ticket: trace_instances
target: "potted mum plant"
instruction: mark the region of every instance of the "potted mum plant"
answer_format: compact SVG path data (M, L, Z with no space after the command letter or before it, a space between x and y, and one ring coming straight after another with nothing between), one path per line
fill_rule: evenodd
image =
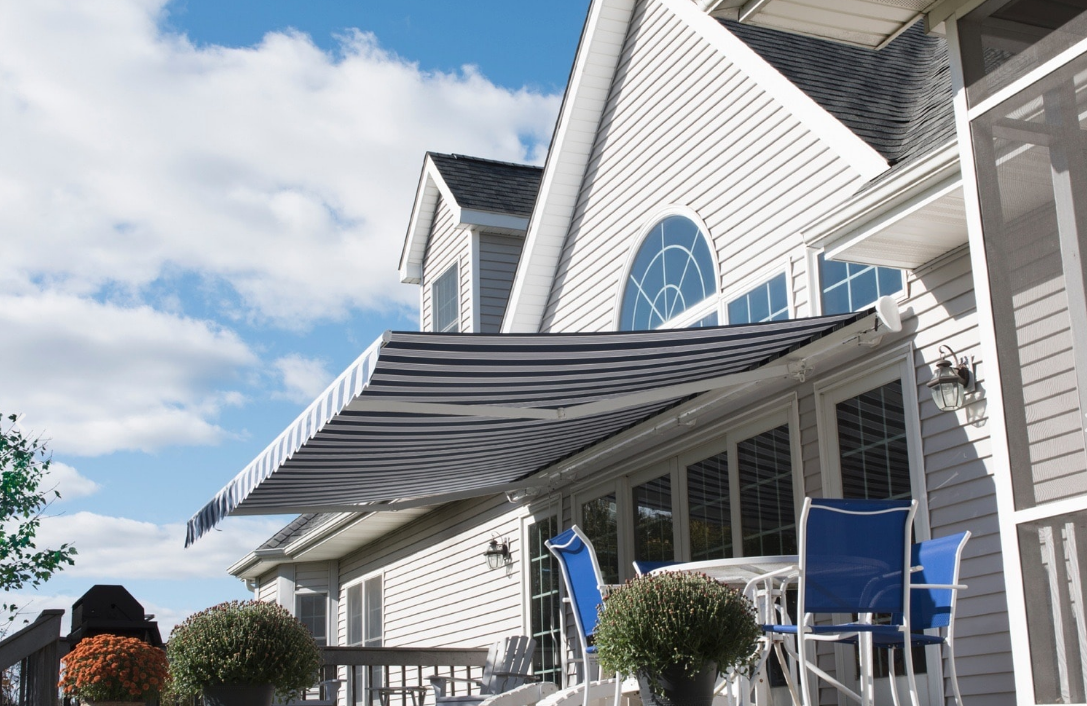
M738 592L699 573L664 572L635 578L610 593L601 609L595 635L595 642L602 671L638 675L644 704L709 706L713 699L713 688L718 675L732 669L749 670L757 660L757 641L761 633L752 603Z
M202 693L207 706L268 706L276 693L283 699L298 698L301 692L317 683L321 661L320 649L306 627L280 605L256 601L233 601L217 605L191 616L174 628L166 646L171 668L171 695L185 699Z
M97 705L123 703L145 703L156 700L167 681L168 671L166 656L162 650L136 638L103 634L81 640L74 649L62 658L63 670L59 684L64 696Z

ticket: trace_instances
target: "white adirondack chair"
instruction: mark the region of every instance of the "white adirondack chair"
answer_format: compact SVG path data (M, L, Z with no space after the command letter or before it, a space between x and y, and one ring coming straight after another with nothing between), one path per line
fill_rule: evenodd
M492 696L481 702L480 706L534 706L543 699L558 691L558 687L550 682L541 682L539 683L525 684L504 693Z
M526 636L513 636L497 642L492 645L488 654L482 677L477 679L441 676L436 675L429 678L435 694L435 703L439 705L446 704L452 706L477 706L492 696L505 693L519 687L531 678L530 670L535 647L535 640ZM448 695L447 691L453 682L475 683L479 688L478 694L469 695Z

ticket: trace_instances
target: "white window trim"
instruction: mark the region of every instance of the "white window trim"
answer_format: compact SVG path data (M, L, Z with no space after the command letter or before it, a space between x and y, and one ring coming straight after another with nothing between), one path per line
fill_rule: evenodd
M635 238L630 241L632 245L627 253L614 298L612 322L612 330L620 331L623 300L626 288L635 259L650 231L665 218L672 216L679 216L687 218L696 224L705 238L709 247L714 271L714 281L715 293L673 318L663 323L657 330L686 327L678 322L684 322L688 325L707 315L716 307L720 323L723 319L721 310L721 264L718 260L716 248L710 230L703 219L692 208L682 205L670 205L651 213L644 221ZM690 313L695 310L701 312L698 317Z
M522 630L524 635L532 636L531 614L531 565L529 551L529 527L548 517L556 519L556 526L561 532L562 524L562 499L560 495L557 503L542 503L537 507L533 507L528 514L522 517L520 530L522 545L525 549L521 566ZM568 672L569 650L565 620L565 608L560 606L558 630L559 634L560 687L565 689ZM560 581L560 599L565 595L565 588Z

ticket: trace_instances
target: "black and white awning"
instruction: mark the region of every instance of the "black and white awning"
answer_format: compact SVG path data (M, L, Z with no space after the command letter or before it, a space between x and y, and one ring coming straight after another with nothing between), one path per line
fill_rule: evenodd
M460 497L501 492L550 465L627 428L691 396L708 391L796 373L803 347L867 317L862 313L713 328L607 333L500 335L387 332L361 356L269 446L187 522L187 547L229 514L274 514L294 512L361 512L443 502Z

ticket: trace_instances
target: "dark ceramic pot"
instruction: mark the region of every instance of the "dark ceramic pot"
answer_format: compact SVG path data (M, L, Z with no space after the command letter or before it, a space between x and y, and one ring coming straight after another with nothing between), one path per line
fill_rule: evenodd
M718 673L716 662L707 662L694 678L686 677L682 669L673 666L665 670L654 679L658 686L657 693L653 693L652 684L654 680L651 676L640 671L638 677L642 702L644 706L712 706L713 692Z
M271 706L274 695L274 687L270 684L221 684L203 688L204 701L206 706Z

